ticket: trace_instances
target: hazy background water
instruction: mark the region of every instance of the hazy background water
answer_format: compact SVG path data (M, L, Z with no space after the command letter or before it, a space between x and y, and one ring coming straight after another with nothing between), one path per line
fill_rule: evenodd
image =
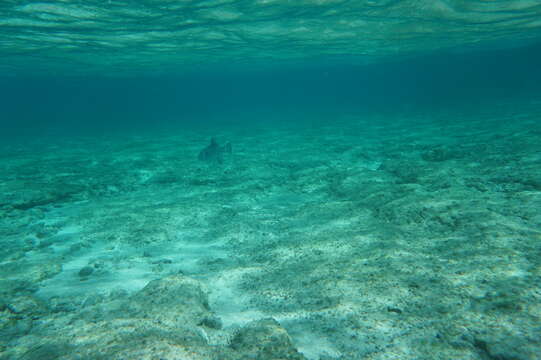
M225 124L302 120L305 116L328 118L344 112L368 113L373 112L429 111L435 108L447 107L460 108L487 106L494 102L537 94L541 89L541 45L530 45L525 47L494 50L431 54L400 61L355 66L328 62L311 63L283 66L269 64L256 70L214 66L198 72L194 71L182 75L112 77L108 74L72 77L57 75L3 77L0 81L2 109L2 136L11 138L15 135L45 135L102 133L114 130L128 132L150 127L159 128L174 126Z

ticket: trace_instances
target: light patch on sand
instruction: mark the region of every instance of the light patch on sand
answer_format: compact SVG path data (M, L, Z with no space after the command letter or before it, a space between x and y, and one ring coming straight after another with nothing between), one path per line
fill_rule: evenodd
M250 273L256 273L261 271L261 268L240 268L228 270L221 273L208 281L212 286L212 291L209 297L211 307L221 319L224 327L237 326L241 326L251 321L266 317L264 313L254 309L250 304L251 297L239 287L242 282L243 276Z
M60 5L49 3L31 3L19 7L18 10L22 12L30 13L35 14L46 13L59 15L64 16L82 18L92 18L96 17L97 13L83 8L79 6L65 5Z
M294 342L296 347L298 351L304 355L307 359L312 360L312 359L316 360L325 357L337 358L341 356L341 354L333 345L329 340L316 335L306 331L299 335L295 337Z
M220 9L213 9L209 11L205 11L203 14L203 17L212 19L225 21L229 21L237 19L243 14L232 9L228 9L222 8Z
M292 322L289 320L284 321L284 319L276 318L280 323L281 325L285 327L291 337L296 348L301 353L309 360L317 360L323 358L337 358L341 356L340 352L333 344L332 340L315 333L310 329L314 324L303 322Z
M111 258L119 253L110 250L111 247L104 244L94 248L82 255L62 264L62 271L57 275L41 283L41 287L37 294L39 297L48 298L59 296L63 297L76 296L84 296L97 293L102 294L106 294L114 290L122 289L131 292L137 291L141 289L151 280L155 277L150 270L150 266L145 263L139 263L133 266L133 263L127 264L125 268L119 268L112 271L109 268L105 269L95 268L94 273L85 278L79 276L79 271L90 263L95 259L112 260Z

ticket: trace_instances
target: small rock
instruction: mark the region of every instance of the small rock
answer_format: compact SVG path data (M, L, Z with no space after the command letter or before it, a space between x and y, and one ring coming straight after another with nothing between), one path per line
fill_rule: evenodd
M214 329L218 329L218 330L222 328L222 324L221 320L217 317L213 316L208 316L204 318L203 318L199 324L197 325L203 326Z
M93 273L94 269L94 268L89 266L85 266L80 270L78 274L79 276L84 278L89 276Z
M271 318L267 318L249 323L244 327L239 329L231 341L229 346L234 350L242 354L239 358L245 358L264 359L262 358L277 359L306 360L306 358L296 350L290 337L285 329L281 327L277 321ZM274 357L267 357L270 353Z
M129 294L125 289L116 289L112 291L111 292L109 295L110 299L112 299L114 300L126 298Z
M170 259L164 258L166 259L162 259L152 262L152 264L171 264L173 263L171 259Z
M69 250L71 251L69 252L76 252L80 250L81 250L82 247L80 243L76 243L71 245Z

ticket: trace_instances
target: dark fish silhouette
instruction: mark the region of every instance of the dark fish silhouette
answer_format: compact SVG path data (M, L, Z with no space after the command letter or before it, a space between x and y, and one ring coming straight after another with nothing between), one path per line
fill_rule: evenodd
M198 160L220 164L223 163L223 153L229 154L233 153L232 152L232 146L230 142L227 143L223 146L221 146L217 143L215 138L211 138L210 144L202 150L200 152L198 156Z

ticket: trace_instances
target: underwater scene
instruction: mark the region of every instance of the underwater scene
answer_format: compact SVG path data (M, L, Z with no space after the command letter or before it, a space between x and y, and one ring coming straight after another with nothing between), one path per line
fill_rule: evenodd
M1 0L0 11L0 360L541 360L541 3L537 0L488 1L439 0Z

